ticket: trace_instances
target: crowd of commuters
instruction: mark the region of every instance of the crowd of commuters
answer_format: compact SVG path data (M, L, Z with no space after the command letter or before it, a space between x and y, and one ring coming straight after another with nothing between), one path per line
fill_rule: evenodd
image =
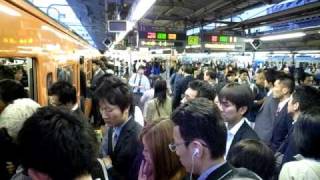
M163 79L160 75L163 70L158 62L152 63L150 74L142 63L136 62L135 71L126 81L118 77L105 66L102 61L93 61L92 78L89 84L85 82L81 95L92 98L92 108L86 110L77 96L76 88L70 83L62 80L54 83L48 89L48 106L42 107L30 98L22 83L13 76L7 76L4 71L0 71L0 142L2 152L0 158L0 179L29 179L38 180L63 179L140 180L176 180L185 179L212 180L245 179L267 180L320 179L320 150L316 143L320 137L320 107L318 101L320 97L320 91L315 87L314 76L301 70L297 73L270 68L264 68L254 71L229 65L223 68L212 65L204 66L198 63L193 66L187 64L177 67L177 71L172 73L170 80ZM103 138L98 138L97 132L103 131Z

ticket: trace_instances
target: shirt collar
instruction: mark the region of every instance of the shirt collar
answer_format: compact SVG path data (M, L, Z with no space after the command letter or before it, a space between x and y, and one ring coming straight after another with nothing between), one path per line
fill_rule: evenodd
M72 107L72 111L73 111L77 110L78 106L78 103L77 103Z
M216 165L212 166L200 175L200 177L196 180L206 180L209 175L214 171L226 163L225 160L224 162Z
M235 135L240 128L243 124L246 118L245 117L243 118L235 125L230 129L229 128L228 133L231 133L229 134Z
M290 99L291 98L286 98L288 99L283 100L285 101L279 102L278 107L278 111L281 111L283 107L287 104Z
M113 132L115 132L119 137L119 133L120 134L123 127L131 120L132 116L129 116L128 120L119 126L113 128Z

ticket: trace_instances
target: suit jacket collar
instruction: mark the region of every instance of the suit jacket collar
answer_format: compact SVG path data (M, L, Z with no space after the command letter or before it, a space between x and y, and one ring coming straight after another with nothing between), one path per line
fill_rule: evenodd
M119 151L122 144L125 144L126 139L129 137L130 137L131 132L134 128L136 122L135 122L134 118L131 117L122 128L119 136L117 142L116 146L114 147L114 151L112 151L112 136L113 128L110 128L108 133L108 150L109 154Z
M231 173L232 173L233 169L229 164L227 161L225 164L221 166L210 174L207 178L207 180L217 180L222 179L227 176Z
M247 123L247 122L244 121L242 125L234 136L233 140L230 147L231 147L241 140L242 136L242 134L246 132L247 130L251 128Z

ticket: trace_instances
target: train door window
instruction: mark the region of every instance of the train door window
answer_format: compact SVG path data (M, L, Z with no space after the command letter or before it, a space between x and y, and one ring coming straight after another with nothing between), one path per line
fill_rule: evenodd
M35 100L37 100L36 86L36 82L35 59L29 58L28 57L24 58L18 57L20 58L14 57L0 57L0 80L5 79L11 79L19 81L29 93L29 97Z
M57 77L58 81L65 81L71 83L69 84L73 84L73 72L74 74L72 66L64 66L62 67L58 67L57 72Z
M46 80L47 85L47 89L49 89L53 83L53 75L51 72L47 74L47 82Z

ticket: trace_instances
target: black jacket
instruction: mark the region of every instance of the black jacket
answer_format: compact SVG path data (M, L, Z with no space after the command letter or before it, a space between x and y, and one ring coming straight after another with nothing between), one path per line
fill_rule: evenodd
M240 141L246 139L252 139L259 140L259 138L255 131L254 131L245 121L235 135L232 142L229 150L227 156L227 160L229 160L229 153L231 148Z
M112 177L112 180L118 180L126 179L124 180L136 179L135 175L130 174L132 168L137 168L134 166L139 166L139 164L134 164L137 163L136 159L141 152L142 148L141 144L138 138L142 128L132 117L124 126L121 131L115 147L113 152L112 149L112 137L113 127L108 132L108 154L111 158L113 167L108 170L108 174Z

